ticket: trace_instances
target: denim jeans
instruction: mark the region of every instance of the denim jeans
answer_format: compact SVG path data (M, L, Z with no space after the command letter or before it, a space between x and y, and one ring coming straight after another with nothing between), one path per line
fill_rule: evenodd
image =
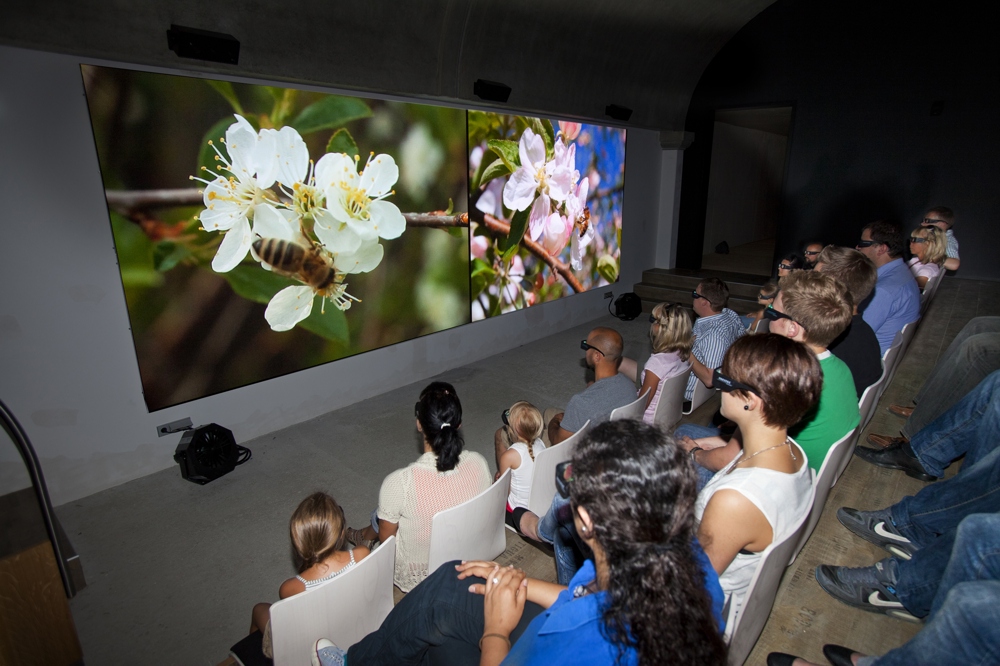
M933 602L929 621L922 631L904 645L879 657L863 657L857 666L889 666L919 664L975 664L1000 663L1000 555L1000 515L971 515L958 526L951 558L945 570Z
M900 431L909 439L940 416L980 383L987 376L1000 368L1000 317L979 317L971 320L958 334L940 358L914 399L916 406Z
M674 430L674 439L678 441L685 436L695 439L720 436L720 431L716 428L708 426L700 426L693 424L683 424ZM695 467L698 474L697 489L700 492L708 482L714 476L714 472L702 466L696 462Z
M540 539L553 546L557 572L557 579L560 585L567 585L575 574L583 560L579 555L571 530L576 530L571 520L568 524L559 520L560 511L566 513L564 507L568 508L570 504L569 500L556 493L548 511L539 521L537 528L537 533Z
M906 497L889 509L894 524L901 534L922 548L929 545L932 540L955 528L964 517L976 513L994 513L1000 510L1000 371L996 371L981 382L973 391L915 436L911 442L911 447L924 468L932 475L940 476L952 461L963 455L965 459L961 471L952 478L928 485L915 495Z
M485 621L483 596L467 591L472 583L485 583L484 579L472 577L460 581L454 567L460 562L455 561L444 564L411 591L396 605L377 630L349 648L347 655L348 663L358 665L391 665L478 664L480 657L478 642L482 636ZM534 618L543 610L540 606L527 601L521 620L510 636L512 642L516 641Z

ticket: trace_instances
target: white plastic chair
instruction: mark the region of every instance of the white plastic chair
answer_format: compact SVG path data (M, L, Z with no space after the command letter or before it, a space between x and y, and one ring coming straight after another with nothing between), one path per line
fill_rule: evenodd
M378 629L393 607L393 583L395 556L395 536L391 536L367 557L350 570L313 589L274 603L270 608L270 616L274 661L275 666L302 666L309 663L313 644L320 638L328 638L344 649L356 643L370 633Z
M747 590L742 607L738 609L731 606L726 619L726 638L729 644L728 663L732 666L739 666L743 664L757 641L770 614L781 578L788 562L808 519L808 514L805 514L796 527L784 540L770 545L763 551L761 559Z
M884 370L878 381L866 388L859 400L859 406L860 420L859 427L863 430L867 425L873 415L878 397L881 393L881 389L886 376Z
M662 381L662 389L654 413L654 424L668 431L674 428L682 417L683 401L684 392L690 375L689 371Z
M902 342L901 335L898 333L892 345L883 357L883 376L879 383L879 387L875 401L877 403L888 386L890 384L894 367L899 360L902 347Z
M576 444L590 429L589 419L579 430L561 443L547 448L536 455L528 504L528 510L540 517L544 516L549 509L556 492L555 475L555 469L558 464L571 458Z
M646 401L649 390L648 388L633 402L613 410L609 417L610 421L629 419L634 419L641 420L644 414L646 407Z
M700 379L696 379L690 406L688 410L683 411L683 414L687 415L691 413L703 404L714 395L716 389L705 386Z
M860 427L856 427L832 445L828 451L820 468L814 479L814 501L805 527L802 531L789 563L793 562L811 535L819 521L829 494L838 477L842 464L845 468L853 453L855 445L860 434Z
M894 340L893 346L899 345L898 352L891 364L885 361L884 365L887 376L885 383L885 388L891 383L898 368L916 331L919 319L905 325Z
M509 468L501 477L488 488L475 497L454 507L440 511L433 516L428 559L428 574L433 573L441 564L453 560L492 560L506 549L506 537L504 532L506 503L509 494L510 472Z

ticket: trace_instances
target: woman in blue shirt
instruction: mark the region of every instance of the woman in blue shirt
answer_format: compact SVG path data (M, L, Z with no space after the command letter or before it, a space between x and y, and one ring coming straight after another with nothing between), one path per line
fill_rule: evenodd
M568 588L526 577L522 571L490 562L452 563L441 567L396 606L379 629L345 653L324 640L317 643L318 664L488 664L653 664L676 663L725 664L726 651L719 627L722 598L714 571L694 541L695 529L693 510L696 494L696 478L690 458L656 427L629 420L603 423L578 444L568 485L576 532L594 556L579 570Z

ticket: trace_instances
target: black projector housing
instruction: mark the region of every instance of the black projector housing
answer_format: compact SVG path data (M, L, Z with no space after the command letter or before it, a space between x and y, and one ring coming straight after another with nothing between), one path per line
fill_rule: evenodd
M232 471L237 464L238 446L231 431L217 424L212 423L184 432L174 454L174 460L180 465L182 478L203 485Z

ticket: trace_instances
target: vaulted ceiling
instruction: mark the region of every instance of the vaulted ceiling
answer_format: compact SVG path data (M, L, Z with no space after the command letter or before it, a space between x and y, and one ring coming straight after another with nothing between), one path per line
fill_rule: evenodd
M398 0L291 0L283 3L254 0L40 0L7 6L0 27L0 43L139 64L187 69L479 104L473 93L473 82L480 78L504 83L513 89L507 106L519 110L600 119L611 102L634 110L629 126L682 130L690 97L704 69L725 42L774 0L426 0L417 3ZM173 24L228 33L242 43L238 67L180 59L167 48L166 30Z

